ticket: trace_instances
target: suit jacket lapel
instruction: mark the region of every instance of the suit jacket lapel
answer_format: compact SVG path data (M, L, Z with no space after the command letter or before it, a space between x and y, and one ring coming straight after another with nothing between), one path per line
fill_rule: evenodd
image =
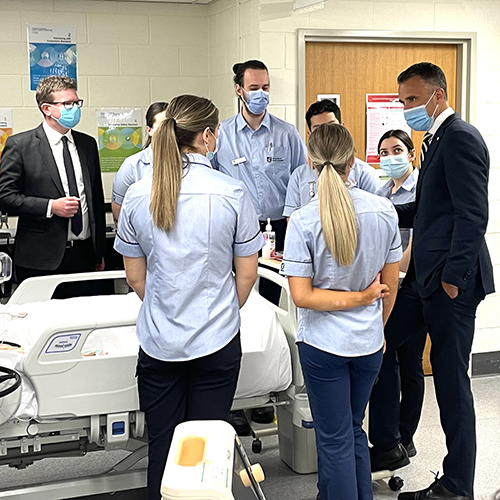
M41 157L49 174L56 186L60 193L62 197L66 196L64 190L58 169L54 158L53 153L45 133L41 124L35 131L35 135L37 140L37 146Z
M448 117L438 129L434 135L432 141L426 154L425 155L424 161L420 169L418 183L417 181L416 196L416 200L420 199L419 198L420 191L422 184L423 178L434 155L439 145L441 139L450 123L459 118L458 114L454 112L454 114Z

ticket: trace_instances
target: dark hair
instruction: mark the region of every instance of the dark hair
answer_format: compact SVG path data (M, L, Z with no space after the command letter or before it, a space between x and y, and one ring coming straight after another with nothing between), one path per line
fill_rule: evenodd
M435 88L442 88L444 92L444 98L448 100L447 89L447 84L446 77L442 69L438 66L429 62L420 62L409 67L400 74L397 79L398 85L416 76L420 78Z
M239 85L243 88L243 83L245 71L248 69L260 70L264 70L268 73L268 69L265 64L260 61L256 60L249 60L242 63L238 63L234 64L232 69L235 75L233 78L234 83Z
M147 127L153 127L156 115L166 110L168 106L168 102L154 102L148 107L145 117ZM151 136L148 134L146 142L143 149L146 149L151 143Z
M410 136L404 131L399 129L391 130L384 133L380 139L377 148L377 152L380 153L381 144L384 140L389 138L394 137L400 140L407 148L409 152L415 149L413 142Z
M311 117L325 113L333 112L340 124L342 122L341 117L341 111L338 105L329 99L324 99L313 103L309 108L305 116L309 130L311 130Z

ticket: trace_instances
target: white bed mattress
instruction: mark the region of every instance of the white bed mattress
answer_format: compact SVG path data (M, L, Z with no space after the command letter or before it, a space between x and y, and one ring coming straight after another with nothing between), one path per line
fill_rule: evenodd
M114 317L136 318L142 303L133 292L127 295L88 297L28 303L21 306L8 304L0 307L0 312L27 313L25 318L12 318L6 314L0 314L0 344L4 341L10 341L22 345L22 350L9 350L0 345L0 365L15 369L23 374L23 360L27 351L32 347L42 332L55 325L73 324L77 318L93 319L92 321L108 321ZM243 355L240 374L235 398L249 398L283 390L291 384L292 374L289 348L283 331L275 313L264 304L260 296L253 290L247 303L241 311L242 324L241 329L241 339ZM82 352L96 350L100 352L99 356L135 356L138 351L138 343L135 334L135 327L120 327L116 328L97 329L91 333L81 348ZM28 419L37 417L37 402L33 388L27 377L23 377L21 404L13 417L20 419ZM79 387L76 380L75 388Z

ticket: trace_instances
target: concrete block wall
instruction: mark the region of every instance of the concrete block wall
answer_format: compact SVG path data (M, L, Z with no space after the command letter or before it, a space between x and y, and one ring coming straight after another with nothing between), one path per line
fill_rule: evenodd
M178 94L187 93L208 96L210 91L209 74L209 7L205 5L190 5L79 0L0 0L0 107L13 108L14 133L33 128L41 122L41 116L35 102L34 93L29 88L27 45L27 23L39 22L61 24L77 24L78 93L85 101L79 130L96 137L95 109L105 107L141 107L144 113L152 101L167 101ZM103 173L106 195L110 201L113 174Z

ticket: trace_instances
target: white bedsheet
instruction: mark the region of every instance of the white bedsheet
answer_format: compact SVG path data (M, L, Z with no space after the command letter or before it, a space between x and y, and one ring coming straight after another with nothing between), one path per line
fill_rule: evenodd
M62 326L72 324L77 320L108 321L114 317L136 318L142 303L134 293L123 295L89 297L35 302L22 305L6 305L0 307L0 312L27 313L25 318L12 318L8 315L0 314L0 344L5 340L20 344L25 352L0 349L0 365L14 368L23 374L23 361L26 351L30 349L43 331L56 325ZM284 333L274 312L262 303L262 298L253 290L247 303L241 311L242 322L241 331L241 339L243 355L237 389L235 398L249 398L283 390L291 384L292 374L289 348ZM82 352L95 349L101 351L101 356L135 356L139 349L134 327L95 329L81 348ZM33 388L27 377L23 377L21 404L15 414L15 418L26 419L37 417L37 402Z

